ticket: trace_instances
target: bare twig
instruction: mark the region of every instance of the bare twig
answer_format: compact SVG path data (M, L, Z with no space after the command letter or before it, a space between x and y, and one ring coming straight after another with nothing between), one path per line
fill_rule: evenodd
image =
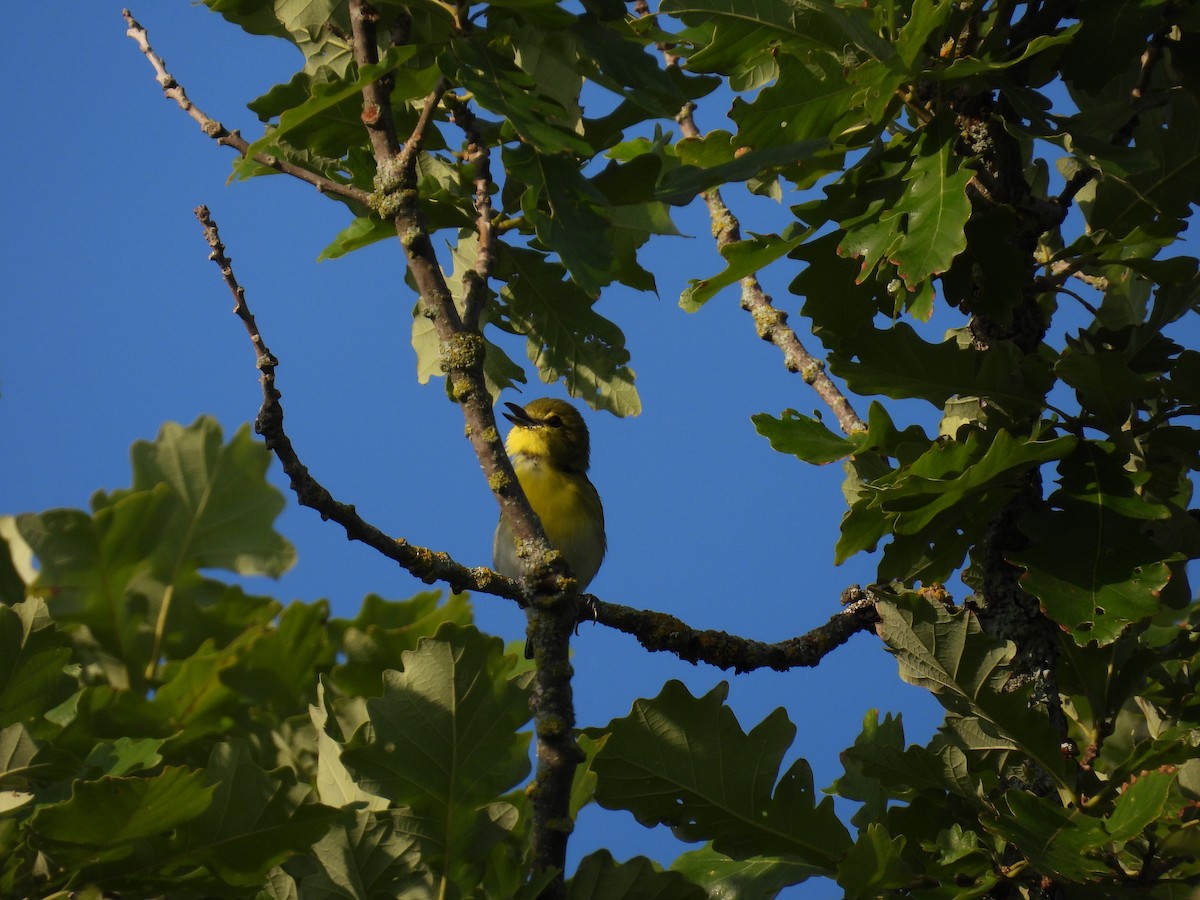
M435 86L423 101L422 109L413 130L401 149L398 157L398 161L401 168L407 171L412 170L416 163L417 155L422 147L425 136L432 122L433 115L449 86L447 79L443 76L438 81Z
M491 200L492 180L490 162L490 150L480 136L474 114L465 103L446 95L445 102L450 111L452 120L464 133L468 141L463 158L474 167L475 204L478 245L473 269L465 275L463 325L466 330L478 331L482 314L487 298L487 286L494 263L494 212Z
M1045 279L1049 287L1058 287L1065 283L1068 278L1078 279L1093 289L1103 293L1108 289L1108 279L1103 276L1091 275L1081 271L1081 267L1094 262L1094 258L1086 257L1080 257L1074 260L1061 260L1051 264L1049 277Z
M315 510L326 520L332 520L343 527L348 537L368 545L399 564L424 582L445 581L455 593L469 589L524 602L520 584L483 567L466 567L457 563L446 553L411 544L402 538L392 538L360 517L352 505L339 502L313 477L299 459L283 426L284 415L275 381L276 357L269 351L245 299L244 290L237 281L213 220L206 205L195 210L211 250L209 258L218 266L235 300L234 312L241 319L254 346L263 394L263 400L255 422L256 431L264 438L266 445L279 459L300 503Z
M208 116L189 99L184 89L167 70L164 61L151 48L145 28L136 20L127 8L121 11L128 27L127 33L138 45L157 73L157 80L167 98L175 101L181 109L197 122L203 132L219 144L232 147L245 158L251 145L236 131L229 131L218 121ZM282 173L291 175L316 187L319 191L341 197L366 208L370 199L370 194L351 185L343 184L276 157L263 153L256 153L251 157L256 162Z
M854 410L846 397L824 371L824 363L810 354L800 341L794 329L787 325L787 314L775 307L755 275L751 274L741 279L742 296L741 305L754 319L756 331L760 338L777 346L784 354L785 366L789 371L800 373L805 382L812 386L834 414L843 431L848 434L865 430L867 426ZM719 250L740 240L740 223L724 202L718 189L712 188L703 192L702 196L708 208L714 234ZM701 137L692 115L695 105L689 102L676 118L685 137L696 138Z
M879 620L876 610L876 595L870 590L852 586L843 593L844 608L832 616L827 623L797 637L775 643L759 642L718 631L693 629L677 618L648 610L638 610L616 604L595 602L595 621L634 636L642 646L651 651L670 652L693 664L702 662L738 673L765 668L783 671L793 668L816 666L822 658L858 632L871 630Z

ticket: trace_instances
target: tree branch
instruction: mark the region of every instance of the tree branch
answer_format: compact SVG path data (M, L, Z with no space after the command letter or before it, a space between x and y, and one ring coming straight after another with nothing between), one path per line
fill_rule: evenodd
M363 88L363 120L368 128L377 168L374 207L383 217L393 219L410 271L419 292L421 313L434 322L450 392L463 410L468 437L514 536L524 551L524 584L529 590L527 613L529 620L527 644L537 662L532 700L537 741L537 771L528 791L532 805L531 861L534 871L557 873L540 896L554 900L565 897L566 844L573 828L569 804L574 773L583 756L576 742L569 644L579 602L577 582L570 578L562 553L552 550L540 522L530 506L501 443L483 373L485 345L477 329L465 329L439 264L417 199L415 166L420 144L436 106L448 86L443 78L428 97L413 133L400 148L391 112L389 84L380 80ZM378 61L377 14L364 0L349 0L355 59L361 67Z
M491 200L492 180L490 164L490 150L480 135L474 114L464 102L448 95L443 99L450 111L452 121L464 132L467 142L462 158L474 167L475 204L478 245L473 269L464 276L465 288L463 320L464 328L474 331L479 329L481 316L487 302L487 286L494 264L494 212Z
M208 116L189 99L184 89L167 70L164 61L150 47L146 30L133 16L129 9L123 9L122 14L128 26L127 35L138 43L141 50L157 73L157 80L167 98L175 101L180 108L197 122L203 132L219 144L234 148L242 157L247 157L250 144L236 131L229 131L218 121ZM351 185L343 184L271 155L257 152L249 158L276 171L293 176L314 186L323 193L335 195L365 208L369 205L371 194Z
M832 616L827 623L800 636L774 643L756 641L719 631L693 629L677 618L657 612L597 601L594 605L595 621L634 636L643 647L653 652L670 652L693 664L701 662L738 673L765 668L781 671L799 667L814 667L830 652L845 642L855 633L872 629L879 620L876 610L876 592L854 586L843 592L841 600L845 608Z
M300 503L318 512L324 520L331 520L342 526L348 538L366 544L397 563L426 583L445 581L455 593L469 589L514 600L523 605L524 599L519 583L483 567L466 567L457 563L446 553L411 544L403 538L393 538L361 518L352 505L339 502L309 472L297 455L283 425L284 414L280 401L281 395L275 385L275 369L279 361L268 349L245 299L244 290L235 277L217 228L206 206L198 206L195 211L211 250L209 257L220 269L224 280L234 297L234 312L243 323L255 350L264 400L255 421L256 432L262 436L268 449L278 458Z
M866 424L857 414L846 397L824 371L824 362L810 354L799 339L794 329L787 325L787 314L774 306L771 298L763 289L754 273L740 279L742 291L741 305L754 319L756 332L760 338L777 346L783 352L786 369L801 374L804 381L813 388L834 414L842 430L848 434L866 430ZM709 212L718 249L722 249L741 240L740 223L724 202L717 187L701 193ZM701 136L692 116L695 104L689 102L676 117L684 137L697 138Z

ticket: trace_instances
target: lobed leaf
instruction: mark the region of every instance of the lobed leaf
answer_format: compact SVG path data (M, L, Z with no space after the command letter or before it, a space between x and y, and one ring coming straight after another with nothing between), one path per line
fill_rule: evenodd
M723 702L728 689L723 683L698 700L679 682L669 681L655 700L638 700L629 716L609 723L610 736L591 764L598 778L595 798L604 807L628 809L643 825L668 824L683 840L712 840L714 850L739 859L759 855L782 855L829 872L849 843L849 835L836 816L829 798L818 804L813 793L811 769L800 759L777 781L780 762L796 732L782 710L777 710L746 735Z

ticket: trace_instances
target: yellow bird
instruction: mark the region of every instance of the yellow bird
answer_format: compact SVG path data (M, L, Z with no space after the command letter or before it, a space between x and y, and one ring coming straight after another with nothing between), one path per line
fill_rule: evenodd
M513 403L505 403L510 411L502 414L514 425L504 442L518 479L552 546L562 553L581 590L585 589L597 573L606 551L603 508L598 492L586 475L590 460L590 438L584 419L574 406L559 399L541 398L532 401L523 408ZM509 577L520 578L521 568L513 535L502 517L495 533L493 552L494 569Z

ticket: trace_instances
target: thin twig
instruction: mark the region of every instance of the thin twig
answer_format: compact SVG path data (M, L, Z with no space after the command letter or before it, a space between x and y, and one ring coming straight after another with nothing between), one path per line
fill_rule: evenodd
M490 162L490 149L480 135L475 116L466 103L448 95L443 100L450 111L451 119L463 132L467 140L463 156L474 168L476 224L478 243L473 269L464 275L463 325L466 330L479 331L481 317L487 301L487 287L495 261L494 240L495 231L494 212L491 199L492 181Z
M405 170L411 170L415 167L417 156L422 147L425 136L432 122L433 115L449 85L448 81L443 75L438 81L434 87L424 100L421 111L413 130L401 149L398 158L401 168Z
M202 131L219 144L231 147L246 158L250 145L237 131L229 131L218 121L208 116L189 99L184 89L168 71L163 60L151 48L145 28L136 20L128 9L123 9L122 14L128 26L127 35L138 43L141 50L157 73L157 80L167 98L172 100L199 125ZM291 175L316 187L319 191L344 198L365 208L369 205L370 194L352 185L343 184L274 156L256 152L251 159L276 171Z
M1057 287L1065 283L1068 278L1076 278L1098 292L1103 293L1107 291L1109 282L1105 276L1091 275L1080 270L1082 266L1091 264L1095 262L1093 258L1085 256L1070 260L1062 260L1052 263L1050 267L1050 275L1044 280L1051 286Z
M244 290L237 281L213 220L206 205L195 210L211 250L209 257L220 269L224 280L234 297L234 312L243 323L254 347L263 395L262 403L255 421L255 431L264 438L266 445L278 458L300 503L317 511L323 519L333 521L342 526L348 538L364 543L396 562L425 583L445 581L453 592L474 590L524 603L520 584L482 567L466 567L457 563L446 553L411 544L403 538L393 538L361 518L352 505L339 502L309 472L299 459L283 426L284 415L275 381L276 358L268 349L245 299Z
M693 664L701 662L738 673L767 668L782 671L799 667L812 667L857 632L872 630L879 619L876 609L876 596L872 591L853 586L843 593L844 608L832 616L828 622L800 636L775 643L760 642L714 630L699 630L690 627L677 618L660 613L608 603L594 603L595 621L634 636L643 647L651 651L672 653Z
M824 363L808 352L793 329L787 325L787 314L775 307L754 273L740 279L742 291L741 307L752 315L758 337L777 346L783 352L786 369L800 373L804 381L812 387L832 411L843 431L848 434L866 430L866 424L857 414L846 397L824 371ZM712 188L701 193L708 209L718 247L722 249L741 240L740 223L724 202L718 189ZM676 117L685 138L700 138L692 115L695 105L689 102Z

